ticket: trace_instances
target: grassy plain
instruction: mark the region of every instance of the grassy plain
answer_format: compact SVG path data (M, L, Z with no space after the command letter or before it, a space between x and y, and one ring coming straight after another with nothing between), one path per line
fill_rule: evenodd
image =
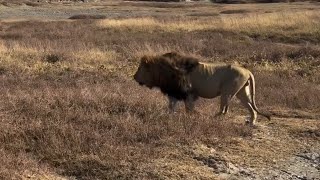
M293 154L319 148L320 112L320 7L317 3L221 5L205 3L142 3L116 1L112 3L96 3L70 6L70 4L37 4L38 8L50 11L54 9L60 10L94 8L101 10L100 14L105 15L105 19L87 19L71 20L53 16L48 20L45 16L6 18L0 19L0 154L2 158L0 169L0 178L69 179L210 179L219 177L220 173L210 162L212 156L225 157L220 161L231 162L237 166L249 167L258 170L265 167L281 167L282 163ZM256 77L257 85L256 101L260 109L279 114L271 122L259 118L260 127L254 129L244 126L244 116L247 112L235 101L230 115L222 120L213 117L218 105L218 100L201 100L196 104L202 115L186 115L182 106L175 115L168 115L166 98L158 91L140 87L131 79L143 54L153 55L169 51L176 51L195 56L204 61L213 62L223 62L242 65L252 70ZM1 3L0 8L13 12L25 4ZM116 17L102 13L111 11L123 15ZM29 11L37 10L31 5ZM240 177L241 173L232 176Z

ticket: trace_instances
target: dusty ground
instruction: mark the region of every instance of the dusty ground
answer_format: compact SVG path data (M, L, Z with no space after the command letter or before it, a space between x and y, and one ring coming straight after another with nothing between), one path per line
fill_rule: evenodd
M221 179L266 179L270 180L275 179L319 179L320 177L319 134L319 120L280 118L276 118L271 122L261 122L255 130L253 136L247 139L238 138L230 141L228 145L224 144L219 145L222 148L214 148L201 144L190 147L184 147L181 151L176 154L175 152L169 154L165 158L155 162L150 165L152 170L160 171L165 174L170 174L170 172L180 172L181 178L191 179L195 179L203 174L209 174L204 177L208 177ZM298 129L303 135L295 135L295 129ZM303 121L304 126L298 121ZM241 119L244 117L237 117Z
M155 159L150 162L146 162L144 166L139 166L136 171L145 173L156 174L158 179L278 179L291 179L320 180L320 115L316 111L310 112L289 110L287 111L270 107L271 110L283 116L274 117L270 122L262 119L254 129L251 136L247 136L234 138L220 144L218 139L213 143L212 139L209 144L191 144L190 146L173 144L164 148L167 148L159 158ZM3 5L0 4L0 20L5 21L10 21L36 19L45 21L50 20L66 20L71 16L80 14L101 15L111 19L115 18L138 17L151 16L149 11L153 11L152 16L158 18L172 16L173 12L179 16L189 16L191 20L197 16L207 16L212 17L224 11L227 17L232 10L237 10L242 13L247 5L223 5L199 4L195 6L192 4L172 5L154 4L150 4L150 9L147 10L138 3L120 2L111 2L102 4L40 4L37 6L9 4ZM307 10L316 11L320 10L319 4L304 4L294 3L292 4L281 4L277 7L262 4L252 7L244 13L250 13L280 11ZM81 177L72 176L72 177L61 175L50 168L44 168L43 173L26 171L22 176L27 179L81 179ZM232 118L237 123L243 122L245 117L232 114ZM181 6L188 8L178 13L177 12ZM4 111L0 117L4 119Z

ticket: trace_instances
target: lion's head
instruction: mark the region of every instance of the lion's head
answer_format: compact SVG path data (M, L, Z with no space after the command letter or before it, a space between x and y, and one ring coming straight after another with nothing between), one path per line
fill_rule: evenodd
M189 80L188 75L199 63L197 59L181 55L175 52L171 52L158 56L143 56L137 71L134 76L135 81L139 83L140 85L144 85L150 88L155 87L159 87L163 93L169 96L174 97L178 99L185 99L188 93L191 89L191 85Z

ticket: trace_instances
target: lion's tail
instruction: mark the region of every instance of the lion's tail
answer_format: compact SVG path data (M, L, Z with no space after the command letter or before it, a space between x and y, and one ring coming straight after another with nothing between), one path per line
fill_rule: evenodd
M251 97L252 105L253 109L259 114L265 117L270 120L271 120L271 116L267 114L263 113L260 112L257 107L255 101L255 80L253 75L250 71L250 79L249 77L250 85Z

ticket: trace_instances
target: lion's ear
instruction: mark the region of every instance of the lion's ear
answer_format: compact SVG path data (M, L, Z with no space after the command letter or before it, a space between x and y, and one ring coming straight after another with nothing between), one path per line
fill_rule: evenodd
M199 64L198 60L194 58L191 58L187 60L184 65L184 69L188 72L194 71L192 70L197 67Z
M162 56L160 57L159 58L158 65L163 69L170 70L170 72L181 74L181 73L185 73L185 72L184 68L178 67L175 63L171 58L167 58L167 57Z
M169 63L165 61L164 60L162 64L163 68L164 66L168 67L173 70L175 70L173 71L179 74L184 74L184 75L194 70L194 68L196 68L199 64L199 62L197 61L185 61L185 62L180 64L178 63Z
M162 55L164 57L170 58L174 58L181 57L177 52L173 51L171 52L169 52Z

